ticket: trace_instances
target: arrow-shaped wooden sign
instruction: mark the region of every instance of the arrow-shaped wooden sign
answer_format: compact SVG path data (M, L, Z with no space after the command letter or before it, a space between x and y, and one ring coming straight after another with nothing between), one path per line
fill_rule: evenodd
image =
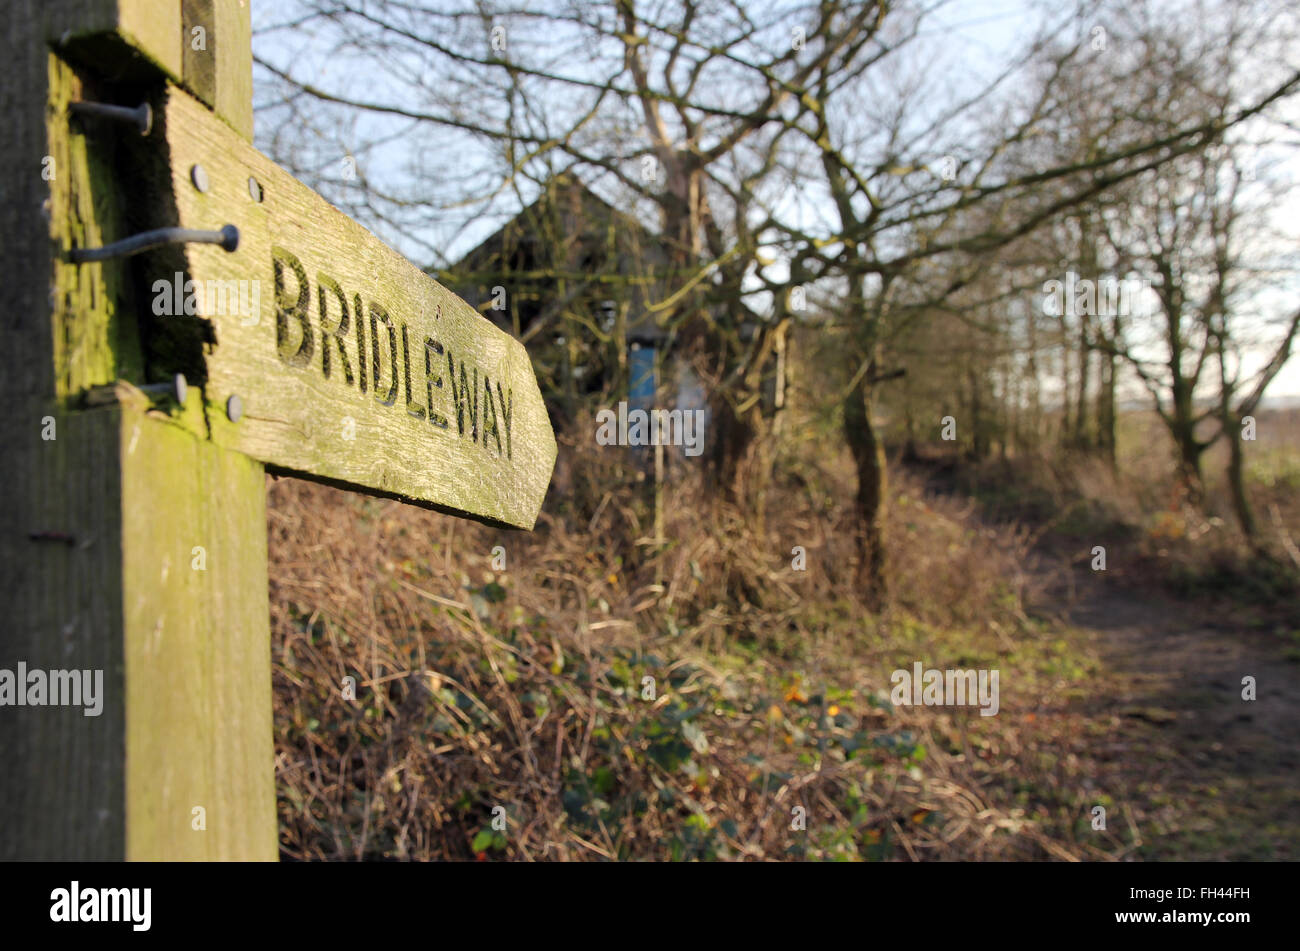
M549 485L557 444L524 346L346 215L262 155L192 98L172 90L163 110L172 195L179 226L206 231L234 224L240 235L235 252L210 243L185 245L185 275L148 273L154 291L153 311L171 320L210 320L215 341L206 346L207 425L215 441L284 471L409 500L493 523L532 528Z

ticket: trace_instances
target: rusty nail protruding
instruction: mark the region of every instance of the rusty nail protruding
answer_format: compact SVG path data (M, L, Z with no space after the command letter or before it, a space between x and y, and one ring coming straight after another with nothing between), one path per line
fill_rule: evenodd
M229 419L233 422L237 422L242 418L243 412L242 401L238 394L233 394L227 399L226 410Z
M209 179L206 170L199 164L192 165L190 176L194 186L200 193L207 193L209 186Z
M177 403L183 405L188 391L187 382L183 374L174 374L171 382L146 385L138 388L143 392L150 393L158 393L171 396Z
M235 226L227 224L218 231L207 231L175 227L163 228L141 233L98 248L79 248L70 250L68 259L75 263L98 261L135 254L166 244L206 243L219 245L228 252L236 251L239 241L239 231Z
M248 187L250 195L255 202L263 202L263 193L260 184L255 178L250 176L248 180Z
M69 110L75 114L94 116L135 124L141 135L148 135L152 127L152 110L147 102L133 108L86 101L77 101L69 104Z

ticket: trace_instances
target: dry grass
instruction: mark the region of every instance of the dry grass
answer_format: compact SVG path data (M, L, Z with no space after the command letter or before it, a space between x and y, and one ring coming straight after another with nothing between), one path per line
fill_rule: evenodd
M1170 439L1155 414L1136 412L1122 416L1117 467L1088 454L1028 455L945 469L938 482L977 501L980 513L997 523L1030 525L1031 539L1050 538L1055 554L1086 567L1095 545L1105 546L1111 573L1134 586L1166 588L1182 596L1218 596L1234 599L1270 615L1293 611L1300 578L1300 411L1262 411L1258 417L1257 440L1244 442L1247 491L1259 528L1258 548L1247 543L1232 509L1224 471L1228 449L1220 439L1204 457L1205 497L1200 505L1191 505L1175 476Z
M958 501L927 498L908 480L894 484L890 531L897 582L894 604L882 617L867 615L854 597L841 469L829 468L773 489L768 530L760 536L732 511L708 504L688 473L672 487L663 544L653 543L644 489L618 452L578 454L564 443L566 497L551 499L535 534L509 533L406 506L285 479L270 486L271 569L281 853L291 859L586 859L839 858L894 859L1115 858L1133 849L1133 836L1081 832L1091 798L1083 772L1086 737L1072 712L1094 662L1050 625L1026 617L1025 533L987 527ZM983 719L975 711L893 707L888 701L889 672L918 659L928 666L1002 666L1002 714ZM807 549L808 571L790 567L795 544ZM494 837L494 808L503 807L507 829ZM505 547L506 570L491 567L496 545ZM356 678L356 701L343 696L348 676Z

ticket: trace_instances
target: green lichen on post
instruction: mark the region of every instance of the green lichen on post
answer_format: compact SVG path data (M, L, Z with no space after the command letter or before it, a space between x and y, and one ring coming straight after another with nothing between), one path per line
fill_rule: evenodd
M50 238L54 263L51 279L52 333L56 397L65 400L92 386L106 384L118 378L141 379L143 366L137 328L130 310L129 274L123 261L75 264L66 259L69 249L101 246L126 235L121 203L123 188L114 163L116 131L69 115L69 103L95 96L75 70L55 55L49 56L49 98L46 111Z

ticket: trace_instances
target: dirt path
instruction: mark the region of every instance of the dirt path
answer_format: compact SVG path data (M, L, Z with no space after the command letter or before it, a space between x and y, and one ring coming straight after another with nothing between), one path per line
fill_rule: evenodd
M1071 640L1099 661L1101 671L1087 698L1070 703L1074 736L1086 736L1083 772L1090 792L1110 797L1119 815L1109 817L1110 826L1128 846L1106 850L1125 858L1155 860L1300 860L1300 614L1265 621L1252 605L1207 597L1188 600L1171 597L1157 580L1128 575L1113 556L1122 546L1112 546L1110 570L1094 573L1077 542L1042 536L1028 564L1036 597L1027 607L1029 613L1065 627ZM924 478L927 492L962 496L949 465L921 462L910 467ZM1255 677L1256 700L1244 701L1242 678Z
M1086 567L1070 576L1057 572L1038 608L1058 615L1100 656L1106 681L1082 707L1114 729L1097 745L1097 770L1136 832L1135 858L1156 859L1300 860L1300 666L1286 657L1286 641L1272 628L1252 628L1237 606L1209 601L1179 601L1155 589L1127 587L1121 575L1089 571ZM1257 700L1244 701L1242 678L1255 677Z

